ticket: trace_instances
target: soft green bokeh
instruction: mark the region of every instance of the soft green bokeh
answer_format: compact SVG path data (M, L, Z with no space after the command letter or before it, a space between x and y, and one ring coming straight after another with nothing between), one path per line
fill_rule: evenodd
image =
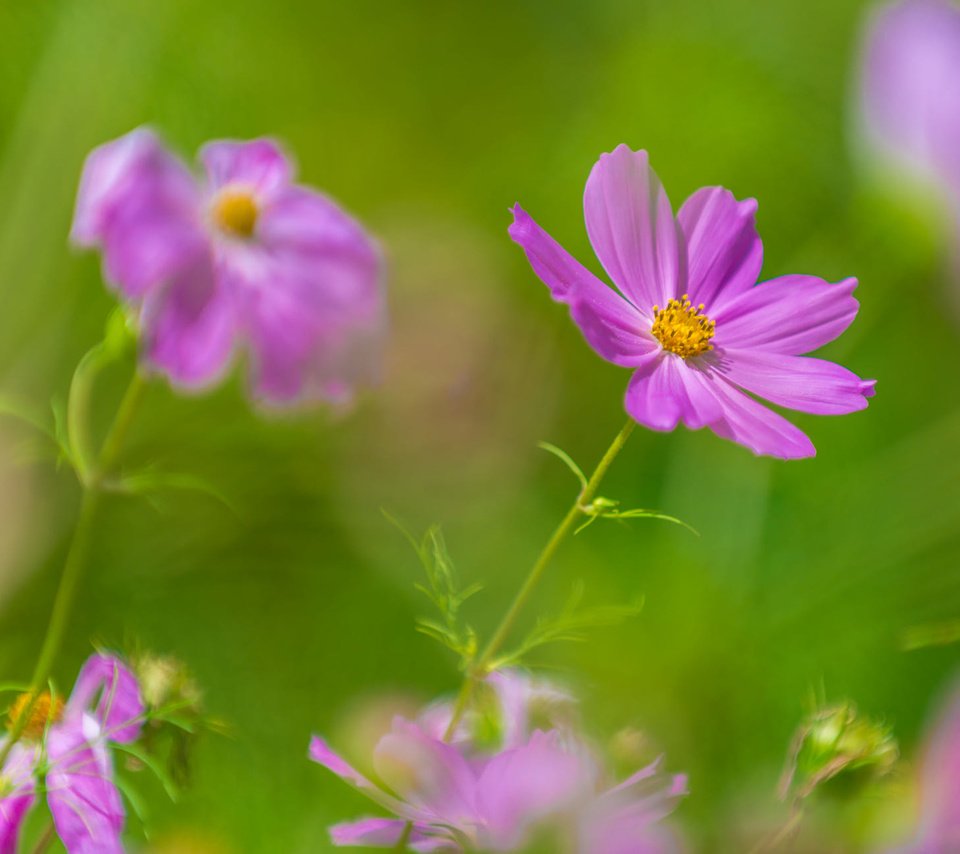
M259 418L245 404L240 380L202 399L178 399L161 382L151 386L127 450L127 461L201 474L238 506L236 516L204 496L170 496L158 510L135 500L110 500L96 530L95 551L56 677L67 688L93 640L175 653L195 669L211 713L229 723L229 735L205 737L194 760L194 785L176 805L144 778L151 834L158 851L325 851L327 824L371 811L363 800L305 758L311 731L350 741L361 703L381 694L416 701L457 688L451 658L411 627L425 605L412 588L419 568L407 545L379 514L385 506L417 530L441 521L464 578L487 585L467 608L477 629L488 633L576 488L570 473L535 444L549 439L591 467L620 426L626 373L596 358L506 237L509 206L519 200L572 252L596 269L581 220L582 185L597 155L621 142L647 148L675 206L701 184L721 184L758 201L767 277L793 271L860 279L861 317L825 354L880 382L869 411L844 418L795 417L818 447L817 459L789 464L761 459L708 433L636 434L603 488L603 494L685 518L702 536L658 522L596 523L563 549L527 618L559 605L579 578L592 604L647 597L640 617L539 658L579 687L589 728L603 741L629 725L649 734L672 770L689 770L691 795L678 814L697 851L739 851L786 816L774 793L791 733L815 697L853 700L870 716L889 722L912 756L929 705L958 662L957 645L904 652L904 630L960 617L960 410L954 373L958 350L957 287L946 270L945 227L933 207L907 206L868 177L850 135L852 77L864 4L850 0L679 0L675 2L284 2L41 0L0 4L0 387L43 406L65 396L72 366L100 334L113 302L101 283L97 258L70 252L66 239L79 168L91 146L150 122L188 157L207 138L276 134L296 153L304 179L326 189L378 233L389 257L392 335L386 384L348 417ZM42 635L79 495L70 474L23 455L25 433L0 424L2 677L28 679ZM855 851L872 832L869 806L816 813L835 851ZM107 374L98 390L98 424L106 423L131 367L125 364ZM898 803L889 793L869 795L872 804Z

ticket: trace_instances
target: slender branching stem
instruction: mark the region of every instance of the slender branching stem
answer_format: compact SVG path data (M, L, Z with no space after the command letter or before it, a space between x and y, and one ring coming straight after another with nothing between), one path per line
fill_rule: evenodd
M71 538L47 629L31 682L32 698L14 722L9 736L0 750L0 769L4 765L13 747L19 740L29 720L34 707L49 680L62 645L87 560L94 521L100 504L104 479L112 473L140 402L145 384L136 369L98 454L91 463L88 447L88 411L90 372L78 369L75 379L80 378L81 388L71 387L69 420L71 427L71 442L82 490L79 513Z
M510 606L474 665L469 670L458 695L451 718L444 736L445 741L451 737L469 705L475 685L486 676L538 584L559 547L577 526L582 516L588 514L590 505L611 465L628 440L636 425L632 419L628 419L607 450L566 514L540 553Z

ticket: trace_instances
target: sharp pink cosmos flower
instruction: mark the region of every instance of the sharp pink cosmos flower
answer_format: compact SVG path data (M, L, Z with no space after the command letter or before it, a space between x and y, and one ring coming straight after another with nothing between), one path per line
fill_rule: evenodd
M272 140L210 142L199 151L205 175L201 181L147 129L138 129L91 152L82 175L71 236L76 245L101 248L105 277L139 313L145 362L184 389L206 388L224 376L241 344L249 353L254 397L268 404L283 405L314 398L342 404L350 399L355 385L376 380L385 313L381 261L376 246L360 225L325 196L293 183L293 165Z
M960 850L960 683L958 683L942 707L928 736L922 763L920 785L920 818L917 836L913 842L898 850L897 854L949 854Z
M809 275L786 275L757 285L762 261L762 244L754 226L755 200L739 201L723 187L703 187L686 200L676 217L660 181L649 165L647 153L622 146L601 156L588 178L584 198L585 222L593 249L620 293L607 286L572 257L517 204L509 235L523 248L536 274L550 289L554 299L566 304L591 347L607 361L633 370L624 401L629 416L653 430L669 431L681 423L692 430L706 427L761 454L794 459L816 454L808 437L784 418L756 401L753 395L784 407L817 414L845 414L865 408L875 386L835 363L802 356L839 336L856 317L855 278L834 285Z
M23 820L37 798L38 788L44 792L58 835L69 854L106 854L123 851L120 838L126 816L114 779L112 760L108 748L111 743L130 743L140 735L144 710L137 683L132 673L114 656L97 654L86 661L66 706L44 693L36 704L21 741L14 745L0 776L0 854L15 854ZM14 718L24 710L29 695L24 695L11 711Z
M947 0L907 0L878 8L871 16L865 31L860 74L860 100L865 129L872 144L887 156L927 178L945 185L956 201L960 201L960 86L960 8Z

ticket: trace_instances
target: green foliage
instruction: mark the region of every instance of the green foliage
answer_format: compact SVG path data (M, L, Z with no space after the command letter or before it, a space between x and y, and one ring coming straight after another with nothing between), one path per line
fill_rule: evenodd
M522 642L514 649L500 656L489 665L491 670L520 663L523 658L533 651L547 644L562 641L580 642L585 640L585 632L590 629L616 625L638 614L643 608L643 597L625 605L605 605L582 607L585 587L581 581L574 585L566 604L557 615L538 618L534 627Z
M461 669L466 670L475 659L477 652L477 637L472 627L462 621L461 608L466 601L482 589L482 584L474 583L461 588L439 524L431 526L419 541L394 517L383 510L384 515L404 536L416 552L425 572L426 584L415 583L415 588L425 595L438 612L439 618L421 617L417 619L417 630L440 643L458 656Z

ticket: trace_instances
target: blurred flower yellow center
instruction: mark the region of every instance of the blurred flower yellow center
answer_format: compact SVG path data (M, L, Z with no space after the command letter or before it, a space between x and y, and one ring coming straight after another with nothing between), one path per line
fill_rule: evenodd
M680 300L671 298L664 309L654 304L654 320L652 332L665 350L672 352L686 359L712 350L713 346L709 343L715 332L715 323L704 314L704 303L693 307L688 295L684 294Z
M27 720L22 731L22 737L30 739L40 739L48 725L59 720L62 715L64 703L60 698L52 698L48 690L39 695L30 712ZM11 707L9 714L8 728L12 730L16 727L30 703L32 694L28 692L20 695Z
M212 213L215 224L223 231L233 236L244 238L249 238L253 235L258 217L258 209L255 199L248 191L234 188L226 188L218 194L213 204Z

